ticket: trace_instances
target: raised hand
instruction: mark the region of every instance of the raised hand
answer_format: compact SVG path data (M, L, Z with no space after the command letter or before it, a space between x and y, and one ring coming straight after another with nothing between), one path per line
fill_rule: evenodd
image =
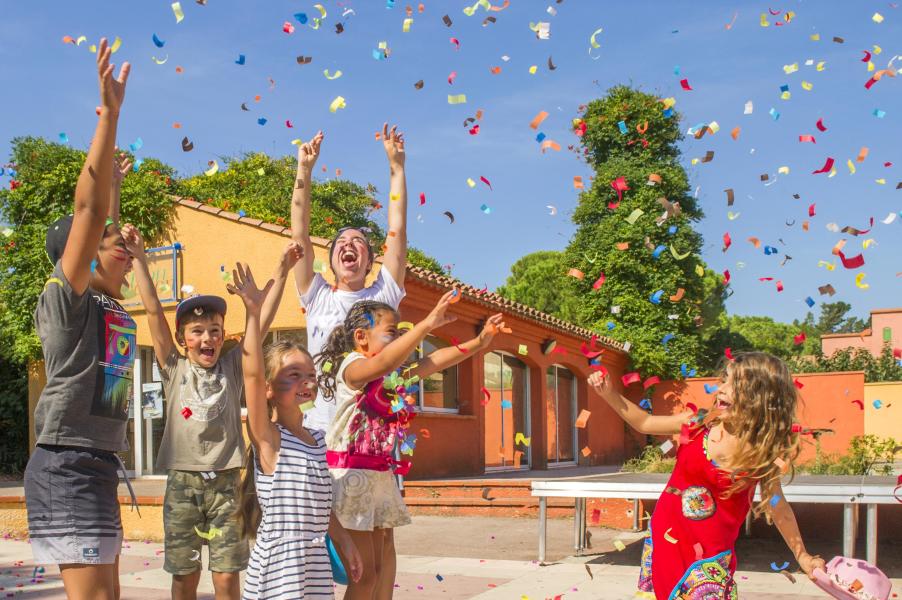
M406 155L405 152L405 142L403 138L403 133L397 130L397 125L392 126L391 130L388 129L388 123L383 123L382 138L384 148L391 167L404 167Z
M486 347L499 332L510 332L504 322L502 313L498 313L489 317L478 337L480 345Z
M614 391L611 382L609 375L605 372L601 371L595 371L589 376L588 381L589 385L599 394L603 396L610 394Z
M320 149L324 136L323 132L320 130L310 141L299 145L298 152L298 158L299 166L309 171L313 169L320 153Z
M424 320L427 324L429 331L439 328L456 320L456 316L446 315L446 311L459 295L460 291L455 288L442 296L434 308Z
M120 152L114 157L113 180L113 186L121 186L123 180L127 174L131 171L133 164L130 157L125 152ZM118 147L116 149L118 152Z
M121 234L125 243L126 250L132 257L140 259L145 256L145 244L142 236L139 230L133 224L125 224L121 230Z
M116 65L110 64L110 60L112 52L105 37L100 42L97 52L97 61L101 103L102 107L118 113L124 100L126 85L130 70L130 63L126 62L122 64L118 77L112 76Z
M227 289L229 293L238 295L244 303L248 313L253 313L259 315L264 301L269 291L274 284L274 280L270 279L262 289L258 288L249 266L236 263L236 267L232 272L234 284L227 284Z
M280 267L286 275L304 256L304 249L298 242L290 242L283 251L283 252L280 258Z

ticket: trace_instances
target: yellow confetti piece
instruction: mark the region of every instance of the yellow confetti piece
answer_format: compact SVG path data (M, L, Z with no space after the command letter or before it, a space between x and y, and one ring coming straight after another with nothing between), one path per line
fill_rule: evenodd
M327 80L334 80L341 77L343 73L342 72L341 70L336 70L334 74L330 73L329 69L324 69L323 73Z
M799 71L799 65L798 63L794 63L790 65L785 65L784 64L783 69L786 75Z
M700 265L696 265L695 270L696 275L700 277L704 276L705 270L704 272L704 268Z
M600 44L596 40L597 35L603 32L603 28L600 27L593 32L590 37L590 46L595 49L600 48Z
M719 125L716 121L712 121L712 122L708 124L708 130L709 128L711 134L715 134L716 133L720 130L720 126Z
M740 215L742 213L737 212L735 213L731 211L728 211L727 215L729 220L733 220L737 219Z
M675 544L679 540L670 535L670 530L671 532L672 528L668 528L666 532L665 530L664 537L667 542Z
M180 2L172 2L171 6L176 19L177 24L181 22L184 18L184 14Z
M625 219L628 223L632 225L636 222L638 218L644 214L644 210L637 208L632 211L630 215Z
M875 45L873 47L873 54L876 55L877 55L881 54L882 50L881 46Z
M209 169L204 172L206 176L211 176L215 174L219 171L219 166L217 160L208 161Z
M87 37L84 35L80 35L76 40L76 46L80 46L80 44L86 41L87 41Z
M816 66L816 71L820 72L825 70L826 61L819 61Z
M766 13L761 13L760 18L760 26L763 27L769 27L770 23L768 22L767 15Z
M886 180L883 178L879 178L881 179L876 179L875 182L879 184L884 185L886 184Z
M341 96L337 96L330 104L330 112L335 113L339 109L346 108L346 103L345 99Z
M805 90L807 91L811 91L813 89L813 85L809 82L803 80L801 83L801 87Z
M323 363L322 368L322 372L324 373L328 373L332 371L333 365L331 361L327 361Z
M168 54L166 57L162 59L158 59L154 56L152 56L152 60L158 65L160 65L165 64L168 60Z
M525 356L529 355L528 354L528 348L526 344L520 344L518 348L518 354Z
M314 408L315 405L315 401L309 401L300 405L299 408L302 413L305 413Z
M517 432L515 436L515 444L522 444L526 446L530 445L531 438L526 436L521 432Z
M810 40L813 41L819 41L820 39L820 35L818 34L813 34L810 36Z
M89 46L88 47L89 52L94 53L98 52L97 51L97 46L93 44Z
M870 239L863 240L862 245L863 249L868 249L871 245L875 243L875 240L872 238L868 238Z
M403 21L402 28L402 32L405 33L409 33L413 20L412 18L405 18Z
M627 548L626 547L623 541L615 539L613 542L614 547L619 551L623 551Z
M867 275L863 272L856 274L855 280L855 284L857 288L863 289L867 289L870 287L868 283L863 283L863 279Z
M120 37L116 36L113 43L110 47L111 53L112 54L116 53L122 45L122 41Z
M447 95L448 104L462 104L467 102L467 98L465 94L460 94L456 95Z
M211 540L217 537L222 536L223 532L222 530L212 525L208 532L203 532L198 529L195 525L194 529L197 535L207 540Z
M851 175L856 173L856 168L853 163L851 159L847 159L847 166L849 170Z
M791 169L787 166L782 166L778 168L778 173L781 174L789 174Z
M828 175L828 178L830 178L834 177L837 173L836 167L834 166L831 171Z
M884 22L884 17L879 13L877 12L876 11L872 17L872 21L873 21L878 24Z
M408 321L405 321L398 324L397 327L398 330L406 330L413 329L414 325L413 323Z
M875 67L873 62L869 61L867 65L867 71L870 72L874 71L875 69Z
M828 262L829 261L819 260L817 266L820 267L818 268L823 267L827 268L828 271L832 271L836 269L836 265L837 264Z
M781 99L785 101L785 100L789 100L791 97L791 93L788 91L781 93Z
M534 65L530 67L529 68L528 70L530 74L535 74L537 71L537 67L538 66Z
M675 106L676 102L676 98L674 97L667 97L669 98L664 98L659 101L662 103L665 110L674 106Z
M468 186L472 188L475 187L476 183L472 178L467 178L467 182Z

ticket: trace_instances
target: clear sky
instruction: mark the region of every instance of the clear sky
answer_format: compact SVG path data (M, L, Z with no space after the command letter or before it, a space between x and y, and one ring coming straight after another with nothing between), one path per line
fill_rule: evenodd
M153 155L188 175L207 169L207 160L258 150L278 156L295 152L290 140L326 131L320 165L360 183L374 182L387 206L388 170L382 147L373 137L383 121L399 123L407 136L411 242L436 258L466 283L493 288L503 283L513 262L530 251L565 248L574 228L569 218L577 201L572 176L592 173L566 146L578 142L569 125L579 105L599 96L612 85L626 83L662 97L676 97L684 128L716 120L720 132L682 142L683 160L707 217L697 226L706 238L703 257L714 270L730 269L734 294L727 302L731 313L769 315L784 321L804 317L808 295L820 302L817 287L828 283L864 317L869 309L901 305L900 222L880 222L902 208L902 151L902 77L885 77L868 90L867 50L878 71L902 50L902 11L886 1L731 2L513 1L505 11L464 15L465 2L426 0L422 15L414 2L410 32L402 32L405 2L322 2L327 14L318 30L310 26L319 13L313 2L209 0L205 6L182 0L184 19L178 24L168 0L133 2L7 1L0 22L0 73L3 83L0 156L9 156L9 140L18 135L67 136L73 146L87 147L94 125L98 95L89 46L103 35L123 40L115 61L130 60L133 68L118 133L121 147L142 139L138 157ZM542 155L529 121L542 109L550 114L539 129L564 148ZM849 257L864 252L865 267L846 271L829 251L843 237ZM870 216L876 219L872 232L856 237L827 230L828 223L867 229ZM462 122L482 109L479 134L472 136ZM780 252L769 257L745 240L753 235ZM541 21L550 23L550 38L540 41L529 25ZM779 27L768 9L796 12L791 22ZM836 176L811 174L833 156ZM387 43L391 55L383 61L372 58L381 41ZM330 114L329 105L337 95L346 98L347 107ZM78 48L61 41L64 35L88 37ZM816 205L809 232L800 230L812 202ZM590 54L589 36L600 27L599 48ZM448 94L466 94L467 104L448 105ZM735 189L735 206L727 207L724 188ZM721 252L723 233L730 232L733 247ZM194 141L192 153L180 149L183 135ZM870 289L857 288L854 277L861 271ZM710 149L714 161L690 165ZM782 292L758 277L781 279ZM838 264L833 272L818 266L819 259ZM292 16L301 11L311 19L303 26ZM813 135L817 143L799 143L799 135ZM864 162L855 162L863 146L870 150ZM790 99L781 99L781 85L789 85ZM298 55L313 57L309 64L298 65ZM290 35L282 31L286 20L296 28ZM747 100L753 103L753 114L743 114ZM742 128L737 141L730 137L734 127ZM343 76L327 80L324 69ZM680 89L685 77L693 90ZM166 44L155 47L153 33ZM759 24L763 12L771 26ZM783 72L797 62L798 72ZM443 211L457 217L451 225ZM815 128L820 117L827 131Z

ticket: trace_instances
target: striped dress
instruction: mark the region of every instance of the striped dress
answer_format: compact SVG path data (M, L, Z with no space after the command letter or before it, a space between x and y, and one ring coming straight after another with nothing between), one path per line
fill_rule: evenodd
M263 514L250 559L243 596L247 600L265 600L330 599L334 598L331 566L324 539L326 535L330 518L332 499L332 484L326 462L326 451L322 432L308 430L317 442L315 446L306 445L286 429L278 425L281 443L275 471L272 475L265 475L260 469L258 461L254 461L254 472L259 504Z

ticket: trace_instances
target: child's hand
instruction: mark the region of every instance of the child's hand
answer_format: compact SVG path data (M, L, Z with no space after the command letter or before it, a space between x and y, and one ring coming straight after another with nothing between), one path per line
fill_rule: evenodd
M252 273L249 267L240 263L236 263L236 268L232 272L234 284L227 284L227 289L229 293L239 295L244 303L248 313L259 314L265 299L270 289L274 284L274 280L270 279L266 285L261 289L257 287Z
M340 553L345 562L344 565L352 582L358 582L363 574L363 568L362 559L356 546L349 535L347 535L345 543L342 544Z
M488 318L478 337L480 346L485 347L489 345L494 337L506 327L504 322L502 313L498 313Z
M445 314L452 301L460 294L459 290L455 288L442 296L434 308L424 320L429 331L439 328L456 320L456 317Z
M822 571L826 571L825 561L819 556L813 556L803 551L797 559L802 569L811 580L815 580L813 573L815 569L821 569Z
M397 131L397 125L393 126L390 131L388 128L388 123L384 123L382 133L382 141L391 167L404 168L406 155L404 145L403 133Z
M612 386L610 378L606 372L596 371L589 376L588 381L589 385L599 394L603 396L613 393L614 390Z
M291 241L285 248L280 258L280 267L283 273L286 274L304 257L304 250L302 246L296 242Z
M129 254L134 258L141 260L145 260L145 244L142 236L139 230L133 224L125 224L121 230L121 234L125 243L125 247Z
M299 145L298 152L298 162L300 167L311 173L320 154L321 144L324 138L323 132L319 131L310 141Z
M130 63L126 62L122 64L118 78L113 78L114 65L110 64L111 51L106 38L102 38L97 53L97 62L101 100L102 107L118 113L124 100L126 85L130 70Z
M123 180L127 174L131 171L133 164L130 158L124 152L120 152L114 159L113 179L112 180L115 187L121 186ZM118 152L118 147L116 149Z

